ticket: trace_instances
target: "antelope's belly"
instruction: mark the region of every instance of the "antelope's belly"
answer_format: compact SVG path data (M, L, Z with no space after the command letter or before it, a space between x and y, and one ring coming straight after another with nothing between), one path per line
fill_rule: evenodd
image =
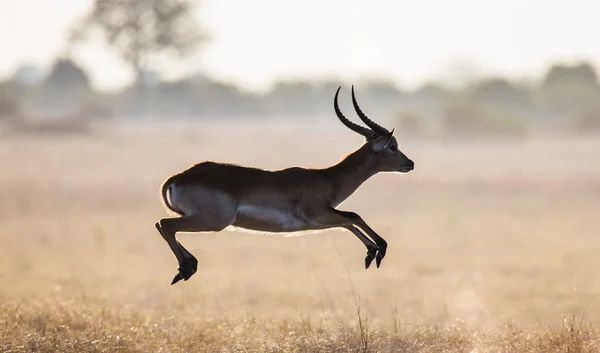
M292 210L274 208L272 207L243 204L238 207L236 220L233 225L239 227L257 231L276 232L291 232L311 229L310 224L305 220L297 216Z

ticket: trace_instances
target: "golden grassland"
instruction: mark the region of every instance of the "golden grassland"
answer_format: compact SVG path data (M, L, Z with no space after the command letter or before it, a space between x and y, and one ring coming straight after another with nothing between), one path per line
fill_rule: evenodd
M0 352L593 352L600 351L600 297L600 137L533 138L515 141L424 141L399 138L401 149L416 161L416 169L407 175L380 174L368 181L339 208L357 212L390 243L381 268L364 269L365 246L349 232L335 230L295 237L250 234L227 231L214 234L180 234L179 239L199 260L199 271L187 282L169 285L178 268L174 257L153 224L166 215L157 193L164 178L200 160L217 160L275 169L293 165L320 167L337 161L363 141L343 128L323 133L300 134L227 129L227 135L215 130L179 135L144 134L85 137L8 138L0 140L0 184Z

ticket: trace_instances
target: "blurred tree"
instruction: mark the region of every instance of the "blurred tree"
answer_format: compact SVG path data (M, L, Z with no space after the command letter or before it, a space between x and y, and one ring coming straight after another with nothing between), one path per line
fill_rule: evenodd
M79 89L90 90L90 82L88 77L84 70L71 60L69 59L58 59L53 66L49 75L42 84L43 85L51 86L52 88L65 89L63 88L76 87Z
M585 121L582 126L591 126L596 123L589 123L600 115L600 88L597 75L593 66L587 63L570 66L557 64L552 66L546 74L540 92L540 99L545 115L552 118L554 124L561 128L565 128L575 127L581 119Z
M18 100L12 93L11 86L11 82L2 82L0 85L0 120L6 120L15 118L18 111Z
M529 127L529 121L521 114L489 105L475 98L470 92L457 93L446 101L443 113L443 118L446 132L452 135L458 135L462 136L484 134L505 135L517 136L527 134Z
M519 107L525 106L530 103L530 98L528 92L513 84L506 79L502 78L490 78L479 81L472 86L472 93L475 99L487 104L494 104L508 107L509 106Z
M547 89L557 85L561 85L573 83L576 83L593 87L598 87L598 79L595 71L592 65L588 63L582 63L578 65L572 66L557 64L553 65L548 71L544 79L543 87Z
M527 87L516 84L502 77L492 77L475 82L466 93L472 96L473 101L486 107L487 118L491 118L493 112L496 116L498 123L502 123L502 119L508 119L504 125L516 126L511 120L520 118L530 120L534 105L531 91Z
M433 83L427 83L415 91L412 95L424 99L441 100L445 98L449 94L449 90L443 86L439 84Z
M76 110L80 109L81 106L86 104L92 92L89 79L85 71L70 59L61 58L55 62L49 74L40 85L36 88L32 94L31 100L27 102L26 111L27 115L38 116L48 116L64 118L71 115Z
M91 11L82 21L76 25L71 33L71 43L78 43L86 40L88 31L98 27L104 34L107 41L132 68L136 75L136 82L140 81L143 71L150 68L152 59L157 55L161 54L183 56L191 54L199 44L207 39L206 35L198 28L192 14L196 2L192 0L95 0Z

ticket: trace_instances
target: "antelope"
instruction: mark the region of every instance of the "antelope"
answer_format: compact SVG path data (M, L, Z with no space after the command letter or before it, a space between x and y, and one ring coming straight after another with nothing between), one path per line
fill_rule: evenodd
M387 242L380 236L356 213L335 209L338 205L354 193L367 179L380 172L395 172L406 173L414 169L414 162L398 149L398 144L394 135L394 128L390 131L369 119L359 108L352 85L352 100L355 111L368 128L351 122L342 113L337 103L341 85L334 95L334 110L340 121L351 130L365 137L364 144L336 164L322 169L294 167L277 170L268 170L232 164L207 161L196 164L185 170L166 179L160 189L163 205L180 217L160 219L155 225L177 259L179 267L178 272L172 280L172 285L181 280L187 281L197 270L198 260L176 240L176 232L219 232L230 226L247 230L274 233L283 233L324 230L331 228L344 228L351 232L366 246L365 269L368 269L375 258L378 269L386 254Z

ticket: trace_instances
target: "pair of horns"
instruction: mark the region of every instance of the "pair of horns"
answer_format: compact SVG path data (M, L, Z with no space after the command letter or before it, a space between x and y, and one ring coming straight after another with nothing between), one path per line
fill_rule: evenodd
M334 99L334 108L337 116L344 125L350 129L364 136L369 140L375 139L379 137L387 136L391 135L390 131L369 119L362 111L359 106L356 99L354 91L354 87L352 85L352 101L356 112L359 117L369 128L366 128L352 122L343 115L339 107L338 102L338 97L341 85L336 92Z

